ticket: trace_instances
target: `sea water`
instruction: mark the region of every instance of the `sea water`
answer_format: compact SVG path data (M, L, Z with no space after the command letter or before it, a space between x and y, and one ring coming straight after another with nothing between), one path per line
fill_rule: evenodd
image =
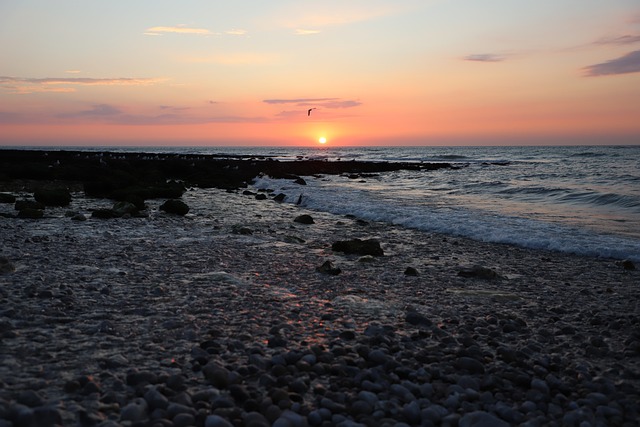
M354 215L363 219L381 221L406 227L467 237L482 241L513 244L525 247L640 261L640 146L587 146L583 147L434 147L348 148L317 150L272 149L270 154L281 157L318 158L330 160L370 160L453 163L457 168L432 171L397 171L354 179L345 175L308 178L306 186L302 187L289 181L262 177L253 184L258 188L270 188L287 195L287 202L300 203L309 209Z
M362 219L380 221L405 227L466 237L482 241L512 244L530 248L545 249L599 257L609 257L640 262L640 146L447 147L321 147L104 147L82 148L89 151L114 151L268 157L282 161L310 159L332 161L449 162L456 168L431 171L399 171L369 175L355 179L346 175L313 177L306 177L307 186L301 186L290 181L261 177L253 183L254 188L270 189L286 194L288 203L298 203L309 209L343 215L354 215Z

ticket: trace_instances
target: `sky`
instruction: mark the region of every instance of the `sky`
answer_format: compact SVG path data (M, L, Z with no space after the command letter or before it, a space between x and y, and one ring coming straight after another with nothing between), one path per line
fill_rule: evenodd
M225 1L195 0L0 0L0 145L165 146L293 145L314 146L324 137L327 145L523 145L640 144L640 0L322 0L245 0Z

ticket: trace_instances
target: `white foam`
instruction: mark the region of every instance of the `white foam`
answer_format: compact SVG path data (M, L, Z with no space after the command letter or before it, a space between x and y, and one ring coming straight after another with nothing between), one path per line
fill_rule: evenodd
M358 187L342 177L307 180L307 186L301 186L286 180L276 180L262 176L253 183L258 188L268 188L287 194L285 202L296 203L302 194L302 205L310 209L344 215L349 214L368 220L385 222L405 227L467 237L480 241L511 244L534 249L543 249L599 257L629 259L635 262L640 262L640 244L634 239L594 232L589 229L532 219L505 215L459 205L449 206L436 196L429 200L426 192L421 200L389 196L389 191L372 191L365 186ZM378 184L373 183L371 189Z

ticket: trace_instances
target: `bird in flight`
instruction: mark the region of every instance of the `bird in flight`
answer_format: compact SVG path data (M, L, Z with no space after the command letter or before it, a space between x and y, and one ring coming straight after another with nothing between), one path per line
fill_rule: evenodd
M309 116L310 116L312 110L316 109L315 107L313 108L311 108L307 110L308 117Z

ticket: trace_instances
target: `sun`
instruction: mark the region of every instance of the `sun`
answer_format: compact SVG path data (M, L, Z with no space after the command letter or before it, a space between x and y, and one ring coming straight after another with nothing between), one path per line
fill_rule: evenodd
M323 136L319 138L318 141L321 144L325 144L327 141L327 139Z

